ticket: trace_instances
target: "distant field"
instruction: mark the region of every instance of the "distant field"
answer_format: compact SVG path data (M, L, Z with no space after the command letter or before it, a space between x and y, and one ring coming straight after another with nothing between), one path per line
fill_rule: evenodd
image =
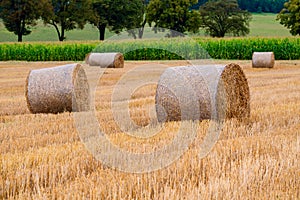
M278 37L278 36L282 37L291 36L288 30L279 23L276 19L276 14L253 14L253 18L250 24L250 32L249 36ZM56 32L54 28L50 26L44 26L42 22L38 22L38 26L34 27L31 34L27 36L24 36L23 41L56 41L58 40ZM89 24L87 24L83 30L78 30L78 29L70 31L66 33L67 40L98 40L99 36L98 31L96 27ZM0 42L15 41L18 39L14 34L7 31L2 23L0 23ZM146 37L156 37L151 30L147 30L145 34ZM113 34L107 30L106 34L106 38L110 38ZM202 36L206 36L202 30L199 34ZM161 33L159 34L163 35L166 33Z
M55 27L49 26L51 25L44 26L43 22L40 21L37 26L34 27L31 34L23 37L23 41L58 41L57 33L56 32L54 28ZM67 40L97 40L98 38L98 33L97 28L89 24L87 24L83 30L78 29L71 31L66 32ZM16 36L12 33L7 31L4 26L3 23L0 23L0 42L11 41L17 41L17 36ZM106 36L109 37L109 35Z
M253 14L251 23L250 21L250 28L251 28L249 36L254 36L279 37L284 37L291 36L291 33L290 35L289 30L279 23L280 22L276 20L277 15L275 14Z

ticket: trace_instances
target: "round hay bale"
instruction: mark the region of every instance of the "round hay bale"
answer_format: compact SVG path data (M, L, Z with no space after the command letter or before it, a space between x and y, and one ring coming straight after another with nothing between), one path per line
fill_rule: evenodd
M124 66L124 58L123 54L119 53L89 53L86 57L85 61L88 65L93 66L99 66L102 68L123 68Z
M254 52L252 56L252 67L255 68L273 68L275 63L275 57L273 52Z
M90 108L90 93L86 75L83 67L79 64L69 64L66 65L50 68L39 69L30 71L27 77L26 84L26 98L28 107L31 113L57 113L67 111L88 111Z
M159 122L169 121L192 120L217 119L236 118L241 119L250 117L250 96L248 84L245 75L239 65L235 64L230 64L225 66L185 66L169 68L162 74L158 83L155 99L157 116Z

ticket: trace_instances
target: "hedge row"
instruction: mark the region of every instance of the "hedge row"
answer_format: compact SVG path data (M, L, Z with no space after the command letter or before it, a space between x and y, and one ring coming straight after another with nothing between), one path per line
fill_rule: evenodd
M83 61L86 55L90 52L120 52L124 54L126 60L167 60L190 59L205 59L209 58L220 59L232 59L247 60L251 59L253 51L273 51L277 60L291 60L300 59L300 38L238 38L226 39L180 38L175 39L151 40L109 41L98 43L93 42L87 43L4 43L0 43L0 61L13 60L40 61Z

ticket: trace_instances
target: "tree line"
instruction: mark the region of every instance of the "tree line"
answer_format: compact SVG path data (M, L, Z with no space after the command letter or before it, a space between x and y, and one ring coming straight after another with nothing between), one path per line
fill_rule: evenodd
M241 9L247 10L250 12L255 12L259 13L262 12L275 13L279 13L283 8L285 2L287 2L287 0L238 0L238 3Z
M261 12L274 13L279 13L283 8L284 3L288 1L289 0L238 0L238 4L241 9L246 10L250 12L261 13ZM209 0L198 0L198 2L191 8L196 9L200 9L198 8Z
M126 30L134 38L143 38L144 27L147 23L153 27L153 31L163 31L168 28L171 31L166 35L169 37L183 36L185 32L197 32L201 27L210 35L214 37L224 37L226 33L236 36L249 34L249 22L251 19L251 15L248 11L241 9L237 0L212 0L208 1L202 0L135 0L0 0L0 16L7 30L14 33L18 36L18 41L22 42L22 37L31 33L31 28L36 25L38 19L42 19L44 23L52 26L56 30L59 41L65 40L66 36L66 32L76 28L83 29L86 23L94 24L99 31L99 39L104 40L105 31L108 29L116 33Z

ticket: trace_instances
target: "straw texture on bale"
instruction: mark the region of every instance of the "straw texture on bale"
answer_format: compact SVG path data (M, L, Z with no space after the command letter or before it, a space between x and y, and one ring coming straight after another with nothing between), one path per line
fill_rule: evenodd
M119 53L89 53L86 57L85 61L88 65L93 66L99 66L102 68L123 68L124 66L124 58L123 54Z
M275 57L273 52L254 52L252 56L252 67L255 68L273 68L275 63Z
M159 122L169 121L192 120L217 119L236 118L241 119L248 118L250 114L250 98L249 87L245 75L239 65L234 64L231 64L224 66L215 65L211 66L185 66L169 68L162 74L158 83L155 99L157 116Z
M26 85L26 98L28 107L31 113L58 113L66 111L88 111L90 108L90 94L89 87L86 75L84 70L82 66L78 64L70 64L56 67L31 70L27 76Z

